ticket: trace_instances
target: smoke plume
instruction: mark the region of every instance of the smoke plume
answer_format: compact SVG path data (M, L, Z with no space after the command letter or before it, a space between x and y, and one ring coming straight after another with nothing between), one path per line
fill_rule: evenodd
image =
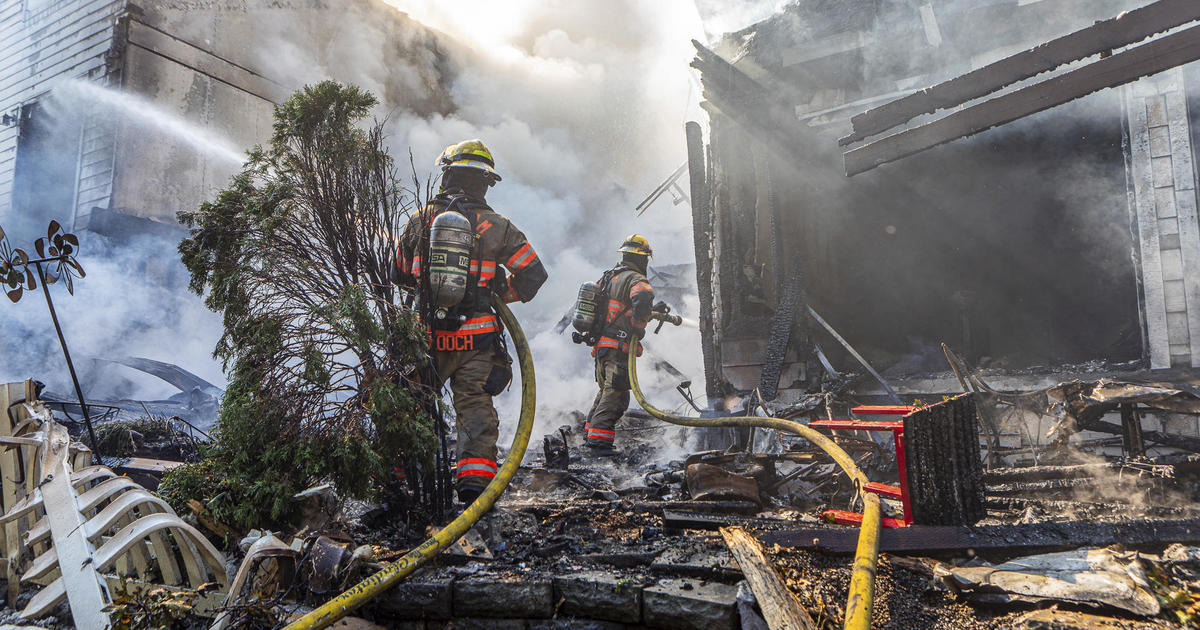
M602 3L466 1L448 4L426 0L350 3L342 10L285 10L266 2L225 7L179 0L160 6L196 40L219 47L223 19L256 19L255 37L229 54L292 90L327 78L360 85L381 97L378 116L387 121L392 153L402 163L413 153L419 182L435 174L432 162L446 144L478 136L492 149L504 179L489 195L489 202L525 232L550 271L550 280L532 303L514 308L532 341L539 377L540 429L553 430L565 412L587 409L595 392L589 351L551 328L570 307L579 284L596 278L619 259L615 247L631 232L646 234L657 253L651 266L693 261L689 205L672 206L667 196L639 218L633 207L686 159L683 122L703 119L697 76L688 66L694 52L689 41L746 25L770 12L778 2L759 0L731 4L677 0L652 3L623 0ZM171 246L160 242L115 243L90 234L84 238L82 262L89 273L74 296L57 301L69 341L77 357L137 355L177 363L216 384L224 381L209 353L220 331L219 320L183 289L184 273ZM145 100L78 83L62 88L63 107L80 116L109 115L148 124L148 132L170 135L180 147L222 160L249 148L231 144L212 131L219 121L193 126ZM31 297L0 313L12 333L4 335L7 379L36 375L60 391L70 391L44 308ZM696 382L702 382L698 330L668 327L648 342L657 357L667 359ZM665 406L675 407L674 381L646 369L644 379ZM145 280L146 260L167 256L175 281L165 284ZM166 395L148 383L119 383L107 388L104 395ZM502 416L515 419L518 401L512 392L501 398ZM671 307L695 320L698 302L692 298ZM381 20L380 9L396 12Z

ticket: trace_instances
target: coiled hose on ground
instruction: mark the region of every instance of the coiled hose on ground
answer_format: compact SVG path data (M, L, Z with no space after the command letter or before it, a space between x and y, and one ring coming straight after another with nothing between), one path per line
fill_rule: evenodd
M515 437L503 464L495 477L476 500L460 515L426 541L402 557L321 606L288 625L285 630L316 630L328 627L359 607L368 602L413 572L463 535L487 513L506 488L520 466L529 442L534 423L536 393L534 368L528 342L516 318L501 300L493 300L494 306L515 347L521 374L521 411Z
M637 352L631 351L628 356L628 375L632 393L637 401L648 414L665 422L689 427L760 427L793 433L810 441L831 456L857 486L864 505L863 517L854 561L844 624L845 630L866 630L870 629L881 520L881 505L878 495L862 490L868 480L848 453L827 437L813 429L798 422L770 417L745 416L737 417L688 417L675 415L656 408L647 400L639 385L636 368Z

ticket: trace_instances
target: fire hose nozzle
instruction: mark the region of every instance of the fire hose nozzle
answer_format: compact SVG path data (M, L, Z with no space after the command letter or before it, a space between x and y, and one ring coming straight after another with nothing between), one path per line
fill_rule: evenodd
M650 315L650 319L660 321L654 332L657 334L665 323L669 323L675 326L680 326L683 322L682 316L676 315L670 315L667 305L659 303L666 310L653 310Z

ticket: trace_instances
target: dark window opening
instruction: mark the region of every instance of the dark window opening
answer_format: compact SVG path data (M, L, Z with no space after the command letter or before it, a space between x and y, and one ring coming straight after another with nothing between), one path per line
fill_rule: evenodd
M74 202L78 163L80 127L74 117L56 112L40 103L34 103L21 107L19 134L14 170L13 203L14 226L20 233L36 236L44 232L49 220L56 219L70 230L74 216Z

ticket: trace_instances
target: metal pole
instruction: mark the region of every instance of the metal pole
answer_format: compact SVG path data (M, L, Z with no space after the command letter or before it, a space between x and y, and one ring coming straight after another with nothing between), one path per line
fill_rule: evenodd
M55 327L74 386L91 443L92 450L98 462L103 462L98 446L98 443L77 375L49 292L45 274L40 260L36 266L50 314Z
M854 357L882 386L896 403L902 404L900 397L880 374L830 325L810 306L808 309L810 315Z

